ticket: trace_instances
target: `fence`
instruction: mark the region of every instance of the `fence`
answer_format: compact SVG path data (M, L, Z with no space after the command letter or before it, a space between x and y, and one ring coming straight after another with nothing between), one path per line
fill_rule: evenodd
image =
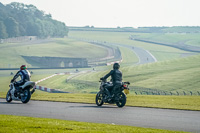
M135 91L133 92L137 95L171 95L182 96L180 95L184 96L189 95L191 96L196 95L200 96L200 91Z
M12 38L2 39L1 38L0 43L14 43L25 42L30 41L37 40L37 37L35 36L23 36L19 37L16 37Z

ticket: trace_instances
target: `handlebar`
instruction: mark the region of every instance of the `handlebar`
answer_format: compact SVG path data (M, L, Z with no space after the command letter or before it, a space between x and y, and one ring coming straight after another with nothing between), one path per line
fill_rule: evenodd
M122 83L130 85L130 82L124 82Z
M126 84L130 85L130 82L122 82L122 84ZM103 82L101 81L106 82L106 80L101 80L101 78L99 82Z
M16 81L17 80L13 80L13 82L11 79L10 83L15 83Z

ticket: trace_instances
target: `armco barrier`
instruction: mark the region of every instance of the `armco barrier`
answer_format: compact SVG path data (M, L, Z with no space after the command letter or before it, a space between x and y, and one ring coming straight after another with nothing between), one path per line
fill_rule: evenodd
M48 88L41 86L36 85L34 88L35 89L42 90L40 91L45 91L51 93L68 93L70 92L66 92L55 89ZM64 73L57 73L42 79L35 82L36 84L40 82L44 81L57 75L62 75L71 74L68 72Z
M198 91L186 91L188 92L184 91L172 91L174 92L170 91L137 91L139 90L133 92L137 95L169 95L184 96L188 96L186 95L190 96L197 95L195 96L200 96L200 92Z
M68 93L70 92L66 92L55 89L48 88L41 86L37 86L37 84L34 88L39 90L44 91L51 93Z

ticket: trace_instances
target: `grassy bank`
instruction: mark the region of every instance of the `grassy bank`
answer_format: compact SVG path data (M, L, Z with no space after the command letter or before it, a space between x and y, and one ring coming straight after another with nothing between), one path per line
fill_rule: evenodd
M106 132L113 133L129 132L146 133L150 133L154 132L163 133L179 133L179 131L172 131L156 129L144 128L134 127L130 126L126 126L107 124L101 124L82 122L70 121L53 119L41 118L26 117L20 116L4 115L0 115L0 132L13 133L13 132L17 133L26 132L38 132L36 133L44 132L42 133L51 132L59 132L57 133L64 132L74 132L72 133L79 132L92 132L101 133L103 132L108 133Z
M127 96L127 101L126 105L129 106L147 107L160 108L176 109L191 110L200 110L200 97L198 96L151 96L139 95L137 96L132 94ZM95 98L96 94L57 94L43 93L39 92L34 94L31 99L38 100L60 101L65 102L71 102L86 103L90 103L94 104L95 102Z
M123 73L123 81L128 81L131 83L130 88L133 94L136 90L137 93L145 91L150 92L156 91L163 92L165 91L169 96L171 91L176 96L178 91L180 95L184 95L184 91L187 95L191 95L190 90L194 95L198 95L198 92L200 92L200 72L199 74L200 68L200 55L190 57L161 62L154 63L136 66L122 67L121 70ZM59 78L63 79L56 82L52 79L46 80L49 81L40 83L44 86L54 82L53 88L54 87L62 85L64 90L73 90L73 92L81 92L88 93L97 92L99 87L99 78L102 77L112 69L112 66L109 66L106 71L100 71L83 74L73 78L67 82L65 78Z
M44 56L51 57L64 57L71 58L69 57L76 58L101 58L106 57L108 53L107 49L103 47L99 47L85 42L81 42L66 38L56 38L58 39L54 39L44 42L43 43L42 39L40 44L39 39L37 43L33 42L19 43L5 43L0 45L0 68L6 68L10 67L13 68L17 68L22 64L28 64L28 67L37 67L41 64L37 64L37 66L32 66L26 62L26 60L21 56L31 56L46 57Z
M178 44L184 43L185 44L193 46L200 46L200 42L199 44L200 39L199 38L200 34L198 33L170 33L161 34L157 33L158 34L154 33L149 33L147 34L141 34L138 36L139 38L153 41L158 42L165 43L169 43L173 45Z
M103 41L107 42L124 44L134 46L143 48L149 51L155 56L158 61L162 61L180 58L184 56L187 56L195 53L189 52L188 52L174 48L165 46L158 45L150 43L141 42L133 40L128 39L131 35L145 37L149 37L153 36L154 37L158 37L162 35L163 34L157 34L143 33L139 33L121 32L111 32L93 31L70 31L69 34L69 36L73 37L82 38L93 40ZM198 40L199 40L195 34L191 34L187 36L189 37L192 38L192 36L194 40L192 41L198 42ZM165 42L170 42L172 39L173 35L171 35L171 38L168 38L168 36L163 36L163 38ZM178 41L181 41L180 38L176 37L177 42ZM182 40L184 38L183 36ZM186 36L188 35L184 35Z

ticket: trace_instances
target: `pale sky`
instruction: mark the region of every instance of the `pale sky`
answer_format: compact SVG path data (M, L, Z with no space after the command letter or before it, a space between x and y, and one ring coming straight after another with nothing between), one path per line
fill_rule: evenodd
M200 0L0 0L1 3L6 4L13 2L18 2L27 4L31 4L35 5L38 9L44 11L47 15L49 12L52 16L52 18L63 22L68 26L88 26L86 25L97 27L131 27L154 26L200 26Z

